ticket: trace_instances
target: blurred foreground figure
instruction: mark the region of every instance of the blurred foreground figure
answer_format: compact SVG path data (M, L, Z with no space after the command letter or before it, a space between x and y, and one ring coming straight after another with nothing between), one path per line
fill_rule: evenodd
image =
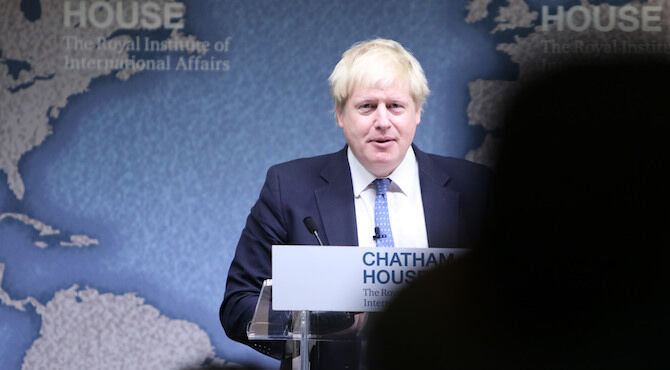
M668 289L670 234L670 182L667 175L670 165L667 144L670 120L670 65L648 60L619 61L566 68L527 84L505 115L504 143L498 162L494 202L486 243L463 259L429 273L402 292L376 322L368 346L371 369L627 369L670 368L667 346L670 342L670 296Z

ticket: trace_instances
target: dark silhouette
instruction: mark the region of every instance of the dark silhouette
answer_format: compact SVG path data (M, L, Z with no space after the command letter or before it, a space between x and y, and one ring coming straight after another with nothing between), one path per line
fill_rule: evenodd
M670 65L650 58L575 65L547 74L525 86L505 114L504 142L499 158L486 243L461 260L428 273L404 290L379 318L371 331L369 346L370 369L612 369L669 368L670 360L667 351L670 316L670 296L668 288L670 234L669 155L666 142L670 137Z

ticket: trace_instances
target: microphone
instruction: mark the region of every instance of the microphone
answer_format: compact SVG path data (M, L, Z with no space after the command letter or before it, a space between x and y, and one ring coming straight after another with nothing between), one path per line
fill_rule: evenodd
M380 234L380 229L379 227L375 227L374 230L373 240L376 241L379 239L386 238L386 235L384 234Z
M310 234L314 235L320 245L323 246L323 244L317 232L318 228L316 224L316 223L311 216L308 216L303 219L303 223L304 223L307 229Z

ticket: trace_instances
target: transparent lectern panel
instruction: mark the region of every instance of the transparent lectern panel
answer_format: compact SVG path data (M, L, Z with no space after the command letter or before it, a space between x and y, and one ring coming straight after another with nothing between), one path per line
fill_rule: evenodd
M272 310L272 280L269 279L264 281L252 320L249 324L247 330L248 339L253 340L272 340L293 339L291 324L291 311L276 311Z
M299 340L303 334L303 324L308 326L307 334L309 340L338 341L342 340L349 341L357 337L359 333L351 328L355 321L355 313L339 312L310 312L307 321L302 315L302 311L272 311L272 280L266 280L263 284L253 317L247 328L247 335L250 340Z

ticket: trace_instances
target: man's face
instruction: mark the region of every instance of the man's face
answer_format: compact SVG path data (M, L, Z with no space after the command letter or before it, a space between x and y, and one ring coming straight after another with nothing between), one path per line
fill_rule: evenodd
M341 111L337 110L337 125L342 128L347 142L356 157L369 172L378 177L386 177L400 164L413 140L414 135L421 118L421 110L415 104L407 88L401 88L394 84L386 88L369 87L365 88L355 88Z

